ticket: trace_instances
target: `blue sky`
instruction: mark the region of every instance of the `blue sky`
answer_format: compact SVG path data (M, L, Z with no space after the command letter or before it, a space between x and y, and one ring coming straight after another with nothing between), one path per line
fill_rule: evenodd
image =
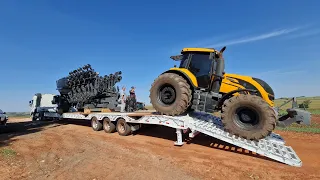
M225 45L226 72L254 76L263 79L273 87L277 97L288 96L311 96L320 95L319 49L320 35L319 12L320 1L312 0L302 2L297 0L277 1L256 1L252 0L242 1L233 0L225 1L206 0L196 1L169 0L155 1L120 1L51 0L34 0L30 1L2 0L0 4L0 75L1 79L0 88L0 109L7 111L29 111L28 102L36 92L57 94L55 80L67 75L69 71L88 63L102 75L122 70L124 79L117 85L136 86L139 100L149 103L149 90L152 82L159 74L176 64L169 57L180 53L182 47L211 47L220 48Z

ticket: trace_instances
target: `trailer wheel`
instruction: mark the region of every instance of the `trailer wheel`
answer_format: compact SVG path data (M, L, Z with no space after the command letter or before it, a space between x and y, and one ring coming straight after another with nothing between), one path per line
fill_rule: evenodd
M115 132L116 128L115 124L111 121L110 120L110 119L106 117L104 118L103 119L103 128L106 133L111 133Z
M92 117L91 121L91 125L94 131L98 131L102 130L102 124L96 117Z
M124 136L126 136L130 134L131 132L131 128L129 124L122 118L118 119L116 127L117 130L119 135Z

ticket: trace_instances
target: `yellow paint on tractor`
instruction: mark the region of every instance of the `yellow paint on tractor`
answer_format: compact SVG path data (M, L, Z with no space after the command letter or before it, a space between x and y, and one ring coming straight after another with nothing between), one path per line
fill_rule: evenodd
M225 94L235 90L243 89L247 89L245 87L241 85L237 79L239 79L247 82L253 85L259 92L264 100L272 107L274 106L274 102L269 99L268 94L261 85L254 80L250 76L246 76L235 74L229 74L225 73L224 76L220 89L220 93ZM170 68L170 70L168 71L175 72L179 72L179 74L183 74L185 79L186 78L190 80L189 81L194 87L198 87L197 79L196 78L188 69L182 68ZM199 51L203 52L205 48L184 48L186 49L194 51L196 49ZM239 93L234 93L235 96L239 95Z
M186 52L208 52L209 53L217 51L213 48L183 48L181 52L181 53Z
M236 74L225 74L222 82L222 86L226 86L226 83L223 83L229 81L232 79L235 83L233 84L239 83L238 79L245 81L253 85L259 92L264 100L272 107L274 106L274 102L269 99L268 94L262 86L257 82L249 76L245 76ZM228 89L224 92L231 92L227 90L232 88L228 86L229 87L224 87L224 89ZM241 86L240 84L237 85ZM242 87L244 88L243 85ZM221 90L220 91L221 93Z
M189 83L193 83L191 85L195 86L193 87L198 87L197 79L196 78L188 69L182 68L170 68L169 72L170 71L174 71L179 72L185 75L185 78L190 78L188 79L192 82Z

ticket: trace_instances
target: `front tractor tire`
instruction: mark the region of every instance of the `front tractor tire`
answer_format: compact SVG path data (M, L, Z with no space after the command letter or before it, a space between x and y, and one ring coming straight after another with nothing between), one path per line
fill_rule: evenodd
M258 140L264 138L269 135L275 129L277 117L273 109L262 98L255 95L241 94L240 95L231 97L225 101L222 107L221 119L224 126L225 130L232 134L236 135L249 140Z
M184 114L188 109L190 105L192 97L192 91L186 79L179 75L174 73L164 73L157 78L152 85L150 91L150 96L151 103L155 110L160 113L164 115L170 115L172 116Z

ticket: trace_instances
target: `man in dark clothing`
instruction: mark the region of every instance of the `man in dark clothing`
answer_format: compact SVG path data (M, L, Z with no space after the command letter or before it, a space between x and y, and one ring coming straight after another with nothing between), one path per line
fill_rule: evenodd
M132 86L130 91L129 91L131 99L132 98L136 98L135 91L135 87Z
M126 102L127 107L127 111L131 112L136 110L136 98L135 91L135 87L131 87L131 90L129 92L130 94L128 98L127 99L127 104Z

